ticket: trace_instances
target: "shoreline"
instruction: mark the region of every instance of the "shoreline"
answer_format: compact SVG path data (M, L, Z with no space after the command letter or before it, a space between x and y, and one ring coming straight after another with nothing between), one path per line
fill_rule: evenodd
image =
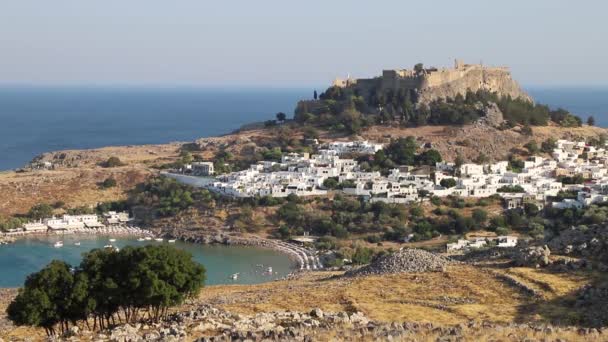
M26 232L28 231L8 233L0 233L0 245L5 244L12 243L19 239L31 237L39 237L43 236L48 237L52 237L65 235L74 236L124 236L155 237L155 234L151 231L136 227L126 226L120 226L116 227L94 228L87 228L59 231L43 231L45 232L34 231ZM6 243L2 243L3 240Z
M297 268L294 272L310 270L320 270L324 268L319 258L314 250L305 248L301 246L279 240L275 240L258 237L248 237L224 235L225 234L195 236L191 236L185 232L176 233L162 233L157 235L163 237L175 239L184 242L205 245L212 245L216 244L228 246L234 246L257 247L269 249L283 253L296 262Z
M283 241L267 239L259 237L250 237L230 236L222 234L216 235L192 236L188 236L186 232L179 232L175 234L159 232L159 233L137 227L125 226L117 226L119 227L94 228L86 228L62 231L30 232L25 232L4 233L0 234L0 245L14 243L16 240L31 237L54 237L66 235L73 236L121 236L144 237L174 239L189 243L204 245L218 245L233 246L256 247L268 249L282 253L295 262L294 271L289 274L291 275L296 272L311 270L319 270L324 268L320 260L315 251L295 244Z

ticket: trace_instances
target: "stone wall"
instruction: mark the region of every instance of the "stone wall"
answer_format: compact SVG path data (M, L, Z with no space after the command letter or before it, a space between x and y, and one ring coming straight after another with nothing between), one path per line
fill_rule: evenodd
M360 79L344 81L339 84L334 83L334 85L352 88L360 95L368 99L374 91L381 93L385 93L390 90L396 93L401 89L418 91L420 103L428 103L439 98L453 97L458 94L465 95L468 90L475 91L482 89L497 93L501 95L524 99L528 101L532 101L531 97L523 91L516 81L512 79L509 69L505 67L487 67L480 64L467 64L457 61L454 68L426 69L419 72L405 69L399 70L384 70L381 77L366 79Z

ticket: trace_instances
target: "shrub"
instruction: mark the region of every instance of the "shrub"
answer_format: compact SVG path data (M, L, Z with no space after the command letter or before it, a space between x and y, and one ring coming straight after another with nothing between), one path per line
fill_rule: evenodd
M108 160L103 163L102 164L103 167L109 168L121 166L126 165L117 157L113 156L113 157L108 158Z
M114 178L110 177L109 177L99 184L99 187L102 189L106 189L114 187L117 185L117 181Z

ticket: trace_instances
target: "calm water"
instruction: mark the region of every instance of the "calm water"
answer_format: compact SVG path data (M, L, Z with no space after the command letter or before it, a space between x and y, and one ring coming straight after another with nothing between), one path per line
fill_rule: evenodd
M19 240L12 244L0 246L0 288L21 286L27 275L40 269L54 259L64 260L72 265L78 265L84 252L110 244L121 248L128 245L138 246L146 244L162 244L154 241L139 242L135 239L129 238L116 238L116 242L108 242L109 237L95 236L78 237L74 235L65 237L31 238ZM185 250L191 253L196 261L204 265L207 271L207 277L206 284L247 284L264 282L280 278L288 274L295 265L286 255L267 249L244 247L211 246L176 242L175 247ZM54 241L64 240L64 248L53 248ZM264 274L268 266L272 267L274 273L270 275ZM228 278L235 273L239 273L238 280ZM77 241L81 242L80 246L73 245Z
M20 167L40 153L56 150L90 148L113 145L130 145L164 143L174 141L190 141L197 138L228 133L247 123L263 121L275 118L276 113L282 111L291 116L298 100L312 96L313 89L210 89L188 88L165 89L145 88L84 88L62 87L53 88L27 87L6 87L0 87L0 170Z
M593 115L597 126L608 127L608 87L578 88L567 87L557 88L540 88L535 88L526 89L531 96L539 103L547 104L553 108L564 108L586 120L588 116Z

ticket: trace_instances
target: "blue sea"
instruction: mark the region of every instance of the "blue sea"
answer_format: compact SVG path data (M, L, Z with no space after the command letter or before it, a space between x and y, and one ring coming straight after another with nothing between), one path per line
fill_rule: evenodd
M138 88L116 87L112 88L90 87L12 87L2 86L0 90L0 170L19 168L41 153L55 150L91 148L114 145L156 144L177 141L190 141L196 138L226 134L248 123L274 119L277 112L285 112L290 118L299 99L312 97L313 89L214 89L192 88Z
M155 144L176 141L190 141L197 138L228 133L247 123L273 119L276 113L281 111L291 116L298 100L312 97L313 89L282 89L276 88L234 89L182 88L77 87L15 87L1 86L0 91L0 170L20 167L41 153L54 150L92 148L113 145ZM608 127L608 88L537 88L527 89L537 101L555 107L563 107L585 118L589 115L594 115L597 125Z

